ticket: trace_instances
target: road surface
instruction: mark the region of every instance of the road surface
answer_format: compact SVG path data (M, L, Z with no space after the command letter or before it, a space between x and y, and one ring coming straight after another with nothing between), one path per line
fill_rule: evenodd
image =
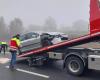
M80 77L78 77L72 76L68 74L64 71L62 67L63 61L61 61L53 62L52 64L48 64L40 67L30 67L28 66L26 61L18 61L16 65L16 70L12 71L8 68L9 64L9 57L7 57L11 54L7 53L5 57L3 54L0 54L0 78L1 78L0 80L100 80L100 71L90 70L91 71L86 71L84 75Z

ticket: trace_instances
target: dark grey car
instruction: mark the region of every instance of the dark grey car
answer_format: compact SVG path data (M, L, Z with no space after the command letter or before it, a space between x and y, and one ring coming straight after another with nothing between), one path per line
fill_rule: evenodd
M55 38L60 38L61 40L62 41L63 41L62 38L66 38L66 41L68 37L63 37L63 35L58 36L60 35L59 34L54 32L53 33L49 32L51 33L47 32L49 33L41 33L35 32L31 32L29 33L28 33L21 35L20 40L21 38L21 45L20 49L21 53L23 52L30 51L31 50L40 48L46 46L54 44L52 42L52 40ZM59 42L58 41L58 43L59 43Z
M29 51L33 49L36 49L42 47L41 40L39 34L34 32L29 32L31 33L28 33L21 35L20 40L21 38L21 49L20 47L21 52L24 52Z

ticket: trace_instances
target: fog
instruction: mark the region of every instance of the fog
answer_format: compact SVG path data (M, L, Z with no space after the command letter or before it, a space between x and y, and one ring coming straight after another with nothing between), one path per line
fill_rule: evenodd
M78 36L87 34L89 31L89 26L88 22L83 20L79 20L73 23L72 26L64 25L62 25L58 26L56 22L53 18L49 16L45 21L43 25L31 24L30 25L26 27L23 25L23 21L19 18L14 18L9 24L8 26L5 22L5 19L2 17L0 17L0 41L8 41L13 35L18 34L23 34L29 32L31 32L34 31L32 32L37 31L42 31L46 32L44 31L49 32L62 32L68 34L70 38L78 37Z
M79 36L84 34L84 35L88 33L89 28L89 0L78 0L73 2L73 0L0 0L0 34L0 41L7 40L8 40L14 35L18 33L24 33L32 31L44 31L63 32L71 36L72 38L73 34L75 36Z

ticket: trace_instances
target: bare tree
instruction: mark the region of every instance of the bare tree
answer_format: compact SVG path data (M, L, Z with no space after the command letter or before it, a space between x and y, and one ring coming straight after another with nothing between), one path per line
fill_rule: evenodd
M28 26L27 31L41 31L42 30L42 26L38 25L37 25L32 24Z
M88 22L83 20L79 20L73 23L73 28L76 30L78 30L81 31L79 30L83 31L87 31L88 29Z
M43 29L45 31L57 31L57 26L56 22L52 17L48 17L45 22Z
M72 26L65 26L67 25L60 26L59 31L61 31L69 35L69 38L74 38L87 34L89 29L88 28L89 26L87 21L81 20L77 20L79 21L74 22Z
M3 17L0 17L0 40L6 40L6 38L8 33L6 24Z
M14 36L13 35L22 33L24 30L23 24L21 20L22 19L16 18L12 21L11 22L9 26L10 34L10 36Z

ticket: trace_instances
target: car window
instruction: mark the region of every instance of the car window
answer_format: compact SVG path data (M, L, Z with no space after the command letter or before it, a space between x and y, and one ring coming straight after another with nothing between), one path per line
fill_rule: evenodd
M25 39L25 35L21 35L20 38L21 41L24 41Z
M21 41L33 38L36 38L40 35L37 33L30 32L32 33L29 33L22 35L20 39L21 39Z
M57 35L52 35L56 38L61 38L61 35L59 34Z
M33 33L32 35L31 33L31 38L36 38L40 35L37 33Z

